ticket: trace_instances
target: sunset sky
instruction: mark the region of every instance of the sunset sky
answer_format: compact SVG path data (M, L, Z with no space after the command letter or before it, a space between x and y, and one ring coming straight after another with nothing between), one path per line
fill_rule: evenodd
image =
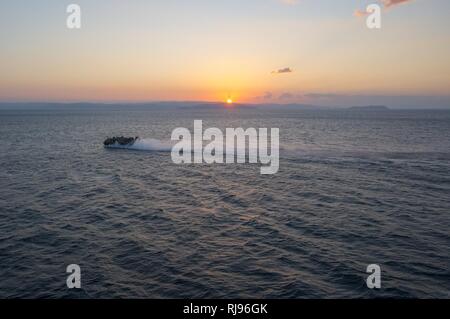
M230 96L235 101L245 103L303 103L325 105L387 104L397 106L450 107L450 0L387 0L383 1L329 0L172 0L159 1L145 0L35 0L1 0L0 8L0 101L148 101L171 100L226 101ZM364 17L358 17L357 10L364 10L369 3L379 3L383 6L381 30L368 30ZM82 30L66 29L66 7L71 3L80 4L82 11Z

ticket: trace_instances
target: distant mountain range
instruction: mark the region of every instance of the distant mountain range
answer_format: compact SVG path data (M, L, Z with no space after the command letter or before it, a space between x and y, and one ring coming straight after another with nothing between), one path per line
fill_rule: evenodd
M355 106L347 108L350 110L369 111L386 111L390 110L387 106L379 105L371 105L367 106Z
M144 110L148 108L177 109L214 109L227 107L236 108L248 108L267 109L274 110L278 109L285 110L340 110L363 111L386 111L390 110L387 106L379 105L358 106L346 107L335 107L301 104L245 104L235 103L232 107L220 102L206 102L184 101L176 101L174 102L152 102L140 103L124 102L108 103L90 102L76 103L42 102L32 103L26 102L22 103L16 102L10 102L0 103L0 109L7 110L52 110L75 109L82 110L90 108L104 110L124 110L125 107L131 110Z

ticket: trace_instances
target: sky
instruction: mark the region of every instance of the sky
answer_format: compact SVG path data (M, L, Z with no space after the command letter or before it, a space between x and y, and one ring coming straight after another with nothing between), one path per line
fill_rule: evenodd
M238 103L295 103L336 106L382 104L394 107L450 107L450 0L185 0L70 0L1 0L0 5L0 101L56 101L60 102L91 101L113 102L174 101L225 101L229 98ZM366 25L365 7L375 2L382 7L382 29L369 29ZM81 29L68 29L66 8L71 2L81 6Z

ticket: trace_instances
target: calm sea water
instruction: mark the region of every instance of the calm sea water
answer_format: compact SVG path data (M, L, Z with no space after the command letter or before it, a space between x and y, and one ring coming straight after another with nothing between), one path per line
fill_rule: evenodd
M180 298L229 297L257 298L450 297L450 111L303 111L168 109L144 110L105 110L87 109L0 111L0 297L50 298L63 297L85 298L122 297ZM281 156L279 173L272 176L259 175L259 165L249 164L227 165L174 165L168 152L159 151L107 150L102 145L104 138L111 135L141 136L165 142L177 126L192 128L194 119L202 119L207 127L280 127ZM373 263L382 267L382 289L374 291L366 287L366 266ZM82 270L82 290L66 289L66 265L79 264Z

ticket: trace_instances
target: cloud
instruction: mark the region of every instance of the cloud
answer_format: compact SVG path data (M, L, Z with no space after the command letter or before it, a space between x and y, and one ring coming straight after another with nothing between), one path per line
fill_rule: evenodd
M264 96L262 98L266 100L272 99L273 95L271 92L266 92Z
M359 17L363 17L369 14L369 12L364 10L362 10L358 9L354 11L354 16Z
M290 67L286 67L286 68L279 69L275 71L270 72L273 74L277 74L292 73L293 71Z
M409 3L413 1L414 0L380 0L383 5L384 9L385 7L386 9L397 5ZM362 17L366 16L372 12L365 11L367 10L356 9L354 12L354 16L358 17Z
M286 92L286 93L281 94L279 97L280 100L285 100L292 99L296 97L294 94Z
M405 4L409 2L412 2L412 0L381 0L385 8L386 8L401 4Z
M265 94L261 96L257 96L256 99L261 100L266 100L264 101L272 100L274 96L272 92L268 91L263 93Z
M346 97L347 95L338 94L330 93L308 93L304 95L305 97L315 99L328 99L335 98Z

